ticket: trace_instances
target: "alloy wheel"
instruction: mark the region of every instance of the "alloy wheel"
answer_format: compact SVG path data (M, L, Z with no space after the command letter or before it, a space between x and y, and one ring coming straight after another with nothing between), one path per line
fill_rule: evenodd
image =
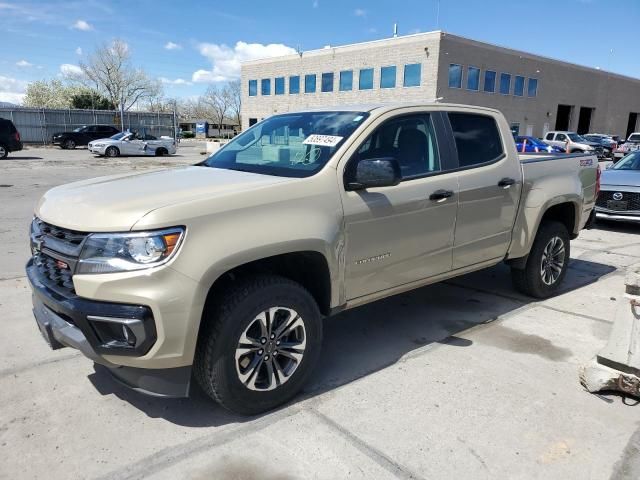
M288 381L300 365L304 355L306 344L306 333L304 321L296 311L287 307L277 306L263 311L255 317L241 334L235 353L235 365L239 380L249 389L255 391L268 391L276 389Z
M547 285L552 285L557 281L561 274L565 263L565 246L563 241L560 237L555 236L548 242L544 249L541 262L541 269L540 271L543 283Z

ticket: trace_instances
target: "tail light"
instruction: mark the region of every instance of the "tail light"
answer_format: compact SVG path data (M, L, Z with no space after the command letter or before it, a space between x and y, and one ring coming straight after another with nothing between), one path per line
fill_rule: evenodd
M14 135L15 140L19 142L21 138L20 135L18 131L16 131L15 130Z
M598 165L597 168L596 179L595 194L596 198L597 198L600 192L601 172L600 165Z

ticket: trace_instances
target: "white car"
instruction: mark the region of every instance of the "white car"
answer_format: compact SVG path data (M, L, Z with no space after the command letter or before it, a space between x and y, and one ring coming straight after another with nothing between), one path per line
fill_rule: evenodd
M543 140L547 144L560 147L565 149L567 153L594 153L600 158L604 156L604 152L603 147L594 142L590 142L574 132L566 131L549 131L545 136Z
M640 132L635 132L630 134L626 142L618 147L618 149L614 151L614 157L616 160L621 158L625 156L630 153L640 150Z
M110 137L93 141L88 144L89 151L97 155L110 157L125 156L161 156L176 153L176 143L174 139L170 137L160 137L159 139L154 136L147 134L142 135L134 132L121 132Z

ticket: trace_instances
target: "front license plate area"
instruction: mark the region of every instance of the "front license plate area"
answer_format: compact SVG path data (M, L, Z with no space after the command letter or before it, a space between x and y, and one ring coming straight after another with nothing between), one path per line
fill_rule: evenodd
M628 202L623 200L618 201L616 200L611 200L607 201L607 208L610 210L620 211L627 210Z

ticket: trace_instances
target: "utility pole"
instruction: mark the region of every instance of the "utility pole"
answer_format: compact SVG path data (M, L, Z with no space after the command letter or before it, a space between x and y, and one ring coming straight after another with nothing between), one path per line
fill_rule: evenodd
M123 92L121 92L120 103L121 124L121 131L123 132L125 131L124 124L124 101Z

